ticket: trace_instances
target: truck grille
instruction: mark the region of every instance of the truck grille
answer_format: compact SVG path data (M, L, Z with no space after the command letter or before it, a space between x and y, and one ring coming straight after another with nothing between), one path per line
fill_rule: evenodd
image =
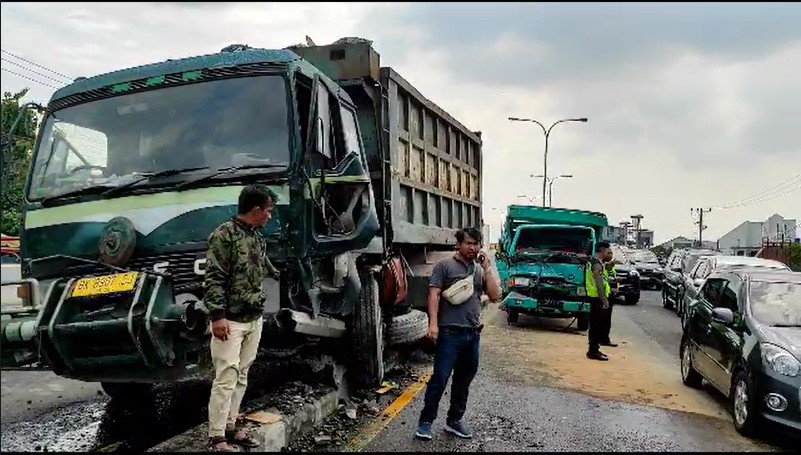
M133 271L153 271L156 264L163 263L169 263L168 267L160 267L165 271L161 272L167 274L171 277L176 291L185 290L202 284L202 275L197 275L194 270L196 260L205 257L204 252L177 252L149 257L137 257L132 259L129 264L125 267ZM76 267L70 267L65 270L68 275L96 274L104 274L109 272L109 269L98 265L81 265Z

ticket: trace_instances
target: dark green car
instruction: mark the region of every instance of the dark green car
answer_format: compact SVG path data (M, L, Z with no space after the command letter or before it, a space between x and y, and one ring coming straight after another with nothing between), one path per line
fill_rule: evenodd
M701 288L698 298L690 303L680 349L681 373L684 384L693 387L700 387L703 378L729 398L735 427L741 434L750 435L763 422L801 434L801 273L782 271L725 271L711 274Z

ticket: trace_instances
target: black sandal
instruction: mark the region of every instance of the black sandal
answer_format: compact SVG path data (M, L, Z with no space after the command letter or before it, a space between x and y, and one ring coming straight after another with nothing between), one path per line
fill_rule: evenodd
M250 436L245 433L245 428L240 428L235 430L227 430L225 431L227 441L241 446L250 449L259 447L260 443Z

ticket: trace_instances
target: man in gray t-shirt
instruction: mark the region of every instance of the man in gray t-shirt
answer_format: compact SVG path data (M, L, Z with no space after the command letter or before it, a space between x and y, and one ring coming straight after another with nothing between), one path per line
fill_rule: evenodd
M433 374L426 387L425 406L420 417L416 437L427 440L433 439L432 425L437 413L439 404L450 376L453 372L450 407L445 430L462 438L469 438L473 436L462 420L465 412L470 384L478 369L481 302L481 297L484 292L493 300L499 300L501 296L500 280L489 256L483 252L479 254L481 242L481 232L473 227L456 232L458 252L451 257L441 260L435 265L429 283L428 309L429 317L429 338L437 343ZM474 291L468 299L459 305L453 305L442 297L442 293L455 283L469 277L473 279Z

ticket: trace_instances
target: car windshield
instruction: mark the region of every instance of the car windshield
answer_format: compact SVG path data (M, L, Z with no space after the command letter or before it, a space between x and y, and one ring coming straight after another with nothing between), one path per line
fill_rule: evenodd
M205 169L261 164L289 166L289 121L285 78L278 75L265 76L219 80L157 89L97 100L55 111L47 117L33 167L28 195L31 200L55 197L93 187L116 187L142 178L142 176L175 170L190 169L185 173L164 174L166 182L176 182ZM164 184L163 180L155 180L152 184ZM149 181L135 187L148 186Z
M683 259L684 263L684 269L686 273L689 273L693 268L696 263L701 257L709 255L714 255L714 252L699 252L697 253L690 253Z
M638 262L658 264L659 262L657 256L653 252L645 250L635 250L629 252L628 255L631 260Z
M753 281L750 287L750 305L754 318L764 324L775 326L801 326L801 283Z
M516 246L516 253L536 253L545 251L556 252L556 251L580 254L591 254L592 246L592 236L591 231L581 228L546 228L533 228L521 229L519 235Z

